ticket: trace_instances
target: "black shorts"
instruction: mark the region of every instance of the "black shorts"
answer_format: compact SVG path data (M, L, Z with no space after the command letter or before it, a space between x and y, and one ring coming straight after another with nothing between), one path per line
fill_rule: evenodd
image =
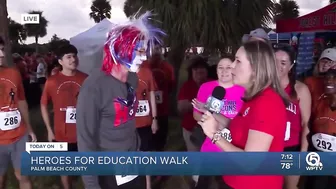
M141 141L140 150L141 151L153 151L154 149L153 141L154 143L153 136L151 126L144 126L146 127L137 128L137 131L139 135Z
M46 78L44 77L40 78L38 78L38 83L41 84L45 84L46 82Z
M301 146L300 145L296 145L296 146L285 147L284 150L284 152L300 152L301 150Z
M332 176L305 176L304 179L304 188L307 189L335 189L336 187L336 177Z
M78 148L77 143L68 143L68 151L71 152L77 152L78 150ZM60 142L62 141L58 141L54 140L53 142Z

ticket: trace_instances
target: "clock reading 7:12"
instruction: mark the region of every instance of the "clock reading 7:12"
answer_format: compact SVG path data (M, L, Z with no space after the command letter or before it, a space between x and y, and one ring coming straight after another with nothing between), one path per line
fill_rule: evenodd
M281 154L281 160L293 160L293 154Z

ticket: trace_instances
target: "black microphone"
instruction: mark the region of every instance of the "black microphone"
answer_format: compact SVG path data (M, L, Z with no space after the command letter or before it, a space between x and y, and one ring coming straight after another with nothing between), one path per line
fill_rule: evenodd
M223 87L219 86L216 86L213 91L212 94L213 95L209 97L206 102L205 107L209 112L214 113L220 113L221 110L224 104L222 100L224 99L226 92L226 91Z

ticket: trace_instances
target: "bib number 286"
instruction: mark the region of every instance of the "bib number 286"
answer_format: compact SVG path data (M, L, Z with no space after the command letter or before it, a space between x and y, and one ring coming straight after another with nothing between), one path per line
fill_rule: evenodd
M316 139L317 147L330 151L334 151L332 149L332 144L330 142L326 142L326 141L320 139Z
M18 117L16 116L10 116L12 117L8 117L4 118L5 127L6 126L10 126L18 124Z

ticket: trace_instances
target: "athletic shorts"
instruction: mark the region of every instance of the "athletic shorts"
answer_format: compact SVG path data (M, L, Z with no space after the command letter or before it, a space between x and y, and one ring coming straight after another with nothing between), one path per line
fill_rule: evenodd
M153 136L151 126L144 126L146 127L137 128L137 131L139 135L141 142L140 147L140 151L152 151L154 150L154 146L153 141L154 143Z
M300 152L301 150L301 146L300 145L296 145L296 146L285 147L284 150L286 152Z
M78 150L78 148L77 143L68 143L68 151L71 152L77 152ZM62 141L58 141L54 140L53 142L60 142Z
M6 173L8 168L8 165L10 165L10 161L11 162L15 170L19 170L21 167L21 156L22 152L25 152L25 145L29 140L29 139L28 135L25 135L22 137L17 141L13 143L5 145L0 145L0 175L2 175Z
M40 78L38 78L38 83L41 84L45 84L46 82L46 78L44 77Z

